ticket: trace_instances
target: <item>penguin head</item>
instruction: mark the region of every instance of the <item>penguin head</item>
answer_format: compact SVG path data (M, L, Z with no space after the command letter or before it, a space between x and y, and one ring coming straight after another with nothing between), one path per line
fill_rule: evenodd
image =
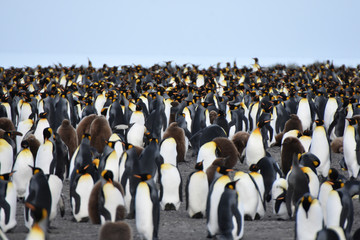
M34 222L40 222L42 220L47 218L48 216L47 210L45 208L41 208L34 205L28 202L25 202L25 206L31 210L31 214L34 220Z
M257 127L260 128L262 128L263 127L271 121L271 119L267 119L269 120L262 120L257 123Z
M142 173L144 174L135 174L134 177L140 179L142 181L146 181L151 179L152 177L152 175L147 173Z
M313 200L311 196L309 194L305 194L301 199L300 202L302 205L305 211L308 212L308 211Z
M82 139L86 139L91 140L91 135L88 133L86 133L82 135Z
M115 142L113 141L105 141L105 142L110 148L114 148L115 146Z
M47 117L47 112L43 112L39 114L39 118L42 119L48 118Z
M87 172L87 168L88 169L90 165L88 164L84 166L79 168L80 169L76 169L76 173L79 174L85 174Z
M238 180L227 183L225 186L226 189L235 190L236 188L236 184L239 180L238 178Z
M53 133L52 129L49 127L45 128L43 131L43 135L45 140L48 139L50 139Z
M112 183L113 181L113 172L110 170L103 170L101 174L102 177L108 182Z
M92 162L95 168L98 169L100 163L100 159L99 158L95 158L95 160L94 158Z
M354 118L346 118L347 121L348 119L349 125L355 125L359 122L358 121L357 119L353 117Z
M324 124L324 120L320 119L316 119L318 120L315 120L316 126L323 126Z
M0 180L9 181L11 176L12 176L15 171L13 171L9 173L5 173L1 175L0 176Z
M256 164L251 164L249 168L250 171L253 172L258 172L260 169L258 165Z
M337 180L339 176L339 175L338 171L334 168L330 168L328 172L328 176L330 181L332 181L332 182Z
M196 163L195 168L197 170L202 171L203 169L203 161Z
M230 173L228 172L234 171L233 169L225 167L226 166L218 166L216 169L217 172L224 175L228 175Z
M35 175L39 173L43 173L43 170L40 168L34 167L30 165L28 165L31 169L32 167L33 175Z

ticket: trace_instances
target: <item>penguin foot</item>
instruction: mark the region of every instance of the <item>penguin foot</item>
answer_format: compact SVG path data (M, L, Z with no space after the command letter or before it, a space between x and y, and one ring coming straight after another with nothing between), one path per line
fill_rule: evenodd
M197 219L203 218L203 214L200 212L198 212L192 216L192 218Z
M168 202L165 206L164 210L166 211L170 211L175 210L176 212L176 209L174 205L175 204L169 203Z
M246 221L253 221L252 217L249 215L245 215L244 218Z
M259 214L257 212L254 219L255 220L260 220L261 218Z
M215 236L211 235L211 234L208 230L207 238L213 238Z

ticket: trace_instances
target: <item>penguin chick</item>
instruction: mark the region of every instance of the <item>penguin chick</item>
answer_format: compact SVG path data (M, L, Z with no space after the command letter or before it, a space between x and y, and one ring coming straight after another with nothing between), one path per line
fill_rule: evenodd
M106 145L105 140L109 139L112 133L109 123L105 117L103 116L97 116L92 122L90 126L90 134L92 137L90 143L91 146L95 148L97 152L102 153L105 146Z
M83 118L78 125L76 129L77 137L78 141L78 145L80 145L82 138L83 135L86 134L90 134L90 127L92 122L97 116L96 114L92 114Z
M133 236L132 229L129 224L124 221L120 221L116 222L107 222L103 224L99 231L99 240L132 240Z
M73 154L75 151L78 145L78 136L77 136L75 128L71 125L69 120L65 119L64 119L61 124L57 131L57 132L62 140L67 146L69 150L69 159L71 159Z
M240 131L236 133L232 136L232 141L237 149L238 150L238 154L241 156L245 154L244 151L244 150L246 147L247 142L250 135L248 132Z
M224 137L218 137L214 139L213 140L217 146L218 152L218 157L222 157L225 158L225 164L224 166L229 168L233 168L236 164L239 159L239 154L235 146L232 141Z
M303 153L304 153L304 148L298 138L294 137L287 137L284 141L282 145L281 156L281 168L285 176L287 175L287 174L290 170L292 163L292 158L294 154Z
M330 146L331 146L331 150L335 153L343 153L343 137L339 137L335 138L331 143Z
M302 134L303 132L302 124L300 119L299 118L296 114L290 114L290 119L285 123L284 130L283 132L285 133L291 130L296 129Z

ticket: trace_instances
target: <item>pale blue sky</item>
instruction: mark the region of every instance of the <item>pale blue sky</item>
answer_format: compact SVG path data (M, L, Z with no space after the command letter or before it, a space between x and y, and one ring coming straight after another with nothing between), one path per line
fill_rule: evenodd
M29 1L12 0L2 2L0 18L0 65L5 66L14 65L18 66L42 64L49 65L59 62L66 64L85 64L89 56L95 64L100 65L104 63L113 64L149 63L164 60L171 60L189 62L193 61L205 64L220 61L242 61L251 63L251 57L258 57L262 63L293 62L300 64L307 61L332 59L337 65L342 63L355 65L360 63L360 1L318 0L293 1L289 0L226 1L192 0L173 1L169 0L115 1L89 1L83 0L45 1L35 0Z

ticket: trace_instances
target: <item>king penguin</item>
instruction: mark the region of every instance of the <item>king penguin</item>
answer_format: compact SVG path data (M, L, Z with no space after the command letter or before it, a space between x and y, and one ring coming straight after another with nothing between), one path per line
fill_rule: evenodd
M288 212L287 211L285 197L286 197L286 193L288 186L286 179L282 178L278 178L273 184L272 187L271 192L273 204L272 203L273 208L273 212L278 219L280 219L285 220L289 218Z
M346 164L348 170L349 178L357 178L359 174L360 166L360 154L358 150L359 150L360 144L358 129L358 119L354 118L347 119L349 123L344 132L343 143L343 148L344 160Z
M249 166L252 164L256 164L260 159L266 155L265 143L267 140L263 135L261 129L263 127L271 121L268 120L264 120L266 121L262 121L258 122L257 127L250 135L248 139L245 151L245 163Z
M316 198L312 198L309 194L305 194L300 200L296 213L295 226L295 239L315 239L317 232L323 228L323 215L321 206L319 202Z
M177 157L176 155L177 162L184 162L185 160L185 156L187 151L187 147L185 135L185 130L180 127L179 127L177 122L172 122L174 123L171 123L164 133L163 138L164 139L171 137L175 139L176 145Z
M160 204L162 210L179 210L180 205L182 201L182 179L179 170L176 166L169 163L163 163L160 168L160 194L159 198Z
M88 215L89 217L88 208L88 204L91 191L94 185L95 180L92 176L93 174L94 168L91 168L89 164L88 165L82 166L74 170L73 175L70 180L70 203L72 211L73 216L76 222L84 222L88 221Z
M135 199L135 210L136 218L135 216L136 226L137 230L141 237L148 240L154 239L158 239L158 232L160 216L160 206L159 202L158 193L155 183L151 175L145 173L137 175L134 176L142 181L137 185Z
M176 149L177 145L175 139L172 137L168 137L161 142L160 149L160 153L164 160L164 163L167 163L177 166L177 151Z
M35 137L38 139L41 144L44 142L44 134L43 136L44 129L49 128L50 126L50 124L47 118L47 112L43 112L39 114L39 118L36 124L36 127L34 133Z
M48 239L48 213L46 209L32 204L26 201L25 206L25 207L30 210L34 220L34 224L29 228L29 232L27 235L26 240L44 240Z
M204 218L206 211L206 201L209 190L209 185L206 173L203 170L203 161L196 163L194 172L190 173L186 185L186 209L188 213L190 218Z
M229 176L228 175L229 171L233 171L232 170L225 167L219 166L217 169L216 173L215 180L211 183L208 196L207 199L206 211L207 223L208 237L212 237L220 233L218 213L218 210L221 197L225 189L226 184L230 182L231 181Z
M52 129L48 127L43 130L43 136L44 141L43 142L40 146L37 153L35 160L35 166L42 169L45 175L46 174L53 174L55 173L56 161L56 155L55 146L53 140L53 134Z
M1 155L0 162L0 174L3 174L8 173L12 171L12 169L14 158L14 150L12 146L3 138L0 138L0 157Z
M315 120L316 126L313 132L312 136L312 140L309 152L312 153L318 157L320 161L320 164L317 168L318 175L320 175L324 177L327 177L329 169L330 169L330 162L331 158L330 153L330 145L329 140L324 126L324 122L325 121L317 119L319 120Z
M13 177L13 182L16 187L17 193L17 197L20 198L24 198L27 187L28 184L33 174L32 166L33 168L34 166L34 158L30 150L28 141L24 139L21 143L22 150L17 154L14 164L13 169L14 173L12 177Z
M14 172L10 172L2 175L0 175L0 228L5 232L7 232L11 230L15 227L17 223L16 218L17 197L16 189L12 181L9 179L13 173Z
M104 223L100 229L99 236L99 240L132 240L133 236L132 229L130 225L124 221L119 221L115 222L108 222Z
M244 233L244 213L242 208L239 209L239 204L240 200L236 190L236 180L225 185L225 189L220 199L218 210L218 215L219 223L218 223L220 230L220 239L232 239L236 240L242 238Z
M52 199L51 198L51 194L48 182L43 172L40 168L33 168L33 175L29 182L28 189L25 196L25 202L37 207L38 208L45 209L48 214L51 210ZM25 222L25 226L30 230L34 220L34 216L30 212L31 209L25 206L24 217ZM47 220L49 217L47 214Z

